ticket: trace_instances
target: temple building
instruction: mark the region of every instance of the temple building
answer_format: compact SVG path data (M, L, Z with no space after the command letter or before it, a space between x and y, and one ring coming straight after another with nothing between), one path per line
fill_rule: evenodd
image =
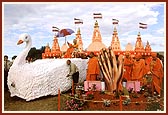
M60 52L60 48L58 42L58 40L56 36L54 36L53 43L51 51L52 53L59 52Z
M151 52L151 48L149 42L147 40L147 43L145 47L145 52Z
M125 51L133 51L133 47L131 43L128 43L125 48Z
M42 52L42 56L43 60L45 58L55 58L53 57L57 58L61 56L62 55L62 51L61 53L60 49L57 37L55 35L53 38L53 42L51 50L48 43L45 48L45 52L43 54Z
M94 52L99 51L103 48L106 47L102 42L102 39L101 34L99 28L99 26L97 20L96 21L94 27L93 35L92 39L92 43L88 46L87 51L96 51Z
M118 36L117 30L115 26L114 29L112 38L111 45L111 46L114 52L115 51L121 51L120 42Z
M135 46L135 51L138 52L144 52L145 51L141 38L140 32L139 31L137 38L137 40Z
M78 46L79 52L83 51L83 44L81 35L80 30L80 29L79 27L76 35L76 38Z
M138 32L137 39L135 44L135 48L131 43L129 43L125 46L125 50L121 50L120 42L119 40L118 33L116 28L115 26L113 32L112 36L112 40L110 46L113 50L116 55L125 54L125 52L130 52L130 54L135 55L137 53L141 53L143 55L151 55L152 48L151 47L148 41L147 42L146 46L144 47L141 37L140 32ZM83 54L83 53L87 55L92 51L93 52L97 55L98 55L100 50L103 48L107 48L108 46L106 47L104 43L103 45L101 34L99 28L98 22L96 19L94 26L93 34L92 39L92 41L87 48L87 49L85 52L83 49L83 42L82 40L80 28L78 28L75 39L73 40L76 40L78 45L77 45L79 50L78 54ZM67 52L68 46L65 38L65 42L61 48L60 48L57 37L55 36L54 35L53 42L51 50L49 44L47 44L45 48L45 52L43 53L42 54L42 58L56 58L61 57Z
M51 51L49 44L48 42L45 48L45 53L50 53Z

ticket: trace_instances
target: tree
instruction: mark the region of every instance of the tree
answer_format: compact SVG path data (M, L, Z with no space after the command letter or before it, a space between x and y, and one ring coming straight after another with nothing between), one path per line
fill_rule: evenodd
M43 54L45 50L45 46L43 46L39 49L34 48L36 47L32 47L29 52L27 57L29 57L33 59L34 60L38 59L42 59L42 52Z

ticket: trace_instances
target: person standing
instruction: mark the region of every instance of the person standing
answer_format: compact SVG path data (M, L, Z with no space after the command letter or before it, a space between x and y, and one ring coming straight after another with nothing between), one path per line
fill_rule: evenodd
M133 61L128 51L127 53L126 51L125 55L124 60L123 64L124 62L124 69L123 78L127 80L128 81L132 80L131 79L132 74L131 76L132 72Z
M75 38L73 41L73 49L74 47L73 56L75 58L77 58L77 55L79 51L78 48L77 40Z
M8 56L6 54L4 57L4 86L5 90L7 87L8 89L7 82L8 73L12 63L8 60Z
M67 60L67 64L69 67L69 74L65 77L72 77L74 84L75 86L78 82L79 78L79 70L77 66L73 63L72 64L71 60Z
M141 59L142 55L141 57L141 54L137 54L136 53L135 58L133 65L132 78L131 80L136 81L136 80L141 81L143 80L144 73L145 63L144 59Z
M150 64L152 60L152 56L146 56L145 59L145 67L144 72L145 76L146 74L150 74Z
M16 55L12 57L11 66L13 64L15 59L17 56Z
M157 58L157 54L155 53L153 53L151 54L153 59L152 60L150 65L151 69L151 71L153 82L154 87L158 94L159 95L161 96L161 92L163 79L164 74L163 69L161 62L159 58Z
M98 60L96 56L95 58L94 52L91 52L90 54L90 58L88 62L88 66L87 71L86 81L96 81L97 80L97 76L100 74L100 70Z
M66 52L64 56L64 58L72 58L72 54L74 50L73 45L71 43L67 42L67 43L69 47Z

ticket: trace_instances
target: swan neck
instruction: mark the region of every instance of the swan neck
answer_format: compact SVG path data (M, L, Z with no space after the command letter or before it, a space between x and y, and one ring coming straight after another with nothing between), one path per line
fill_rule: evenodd
M31 40L30 39L27 43L26 41L26 46L22 52L18 55L13 64L14 65L22 65L26 63L26 58L30 49L32 44Z

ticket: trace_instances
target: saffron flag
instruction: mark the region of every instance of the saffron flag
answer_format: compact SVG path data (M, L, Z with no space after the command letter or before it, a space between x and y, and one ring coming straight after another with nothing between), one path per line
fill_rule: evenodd
M58 32L59 30L60 29L54 26L52 26L52 31L54 32Z
M114 24L118 24L119 20L115 19L112 19L112 23Z
M96 19L102 19L102 14L100 13L93 13L93 18Z
M139 28L146 29L147 29L147 24L141 23L139 23Z
M81 19L74 18L74 23L77 24L83 24L83 20Z

